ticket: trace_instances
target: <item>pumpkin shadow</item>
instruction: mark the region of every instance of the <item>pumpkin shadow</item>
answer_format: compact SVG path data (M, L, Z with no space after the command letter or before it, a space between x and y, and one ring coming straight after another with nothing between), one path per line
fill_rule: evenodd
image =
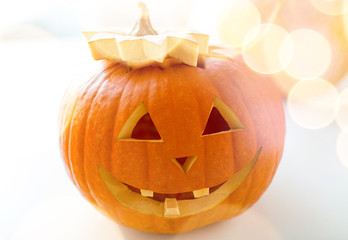
M136 230L122 226L118 227L125 240L136 240L140 239L145 240L172 240L176 239L185 240L191 240L195 239L204 240L210 240L214 239L223 240L239 239L248 240L260 239L277 240L283 239L272 222L269 221L265 215L255 209L252 208L243 214L237 217L225 221L214 223L205 227L184 233L172 235L149 233Z

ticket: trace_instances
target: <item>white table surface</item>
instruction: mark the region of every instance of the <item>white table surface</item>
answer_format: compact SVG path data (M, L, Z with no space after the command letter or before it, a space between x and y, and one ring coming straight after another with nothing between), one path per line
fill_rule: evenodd
M340 130L335 123L325 128L317 130L308 130L298 127L286 112L287 131L284 154L273 182L258 202L249 210L240 216L220 223L216 223L204 228L180 235L161 235L145 233L124 227L112 222L100 214L82 198L71 182L66 173L59 153L57 122L60 101L64 91L77 74L90 60L87 46L81 38L61 41L53 39L42 41L0 43L0 107L1 111L0 124L0 190L0 240L18 239L62 239L66 240L79 239L89 240L134 239L227 239L348 239L348 171L338 159L336 151L336 140Z

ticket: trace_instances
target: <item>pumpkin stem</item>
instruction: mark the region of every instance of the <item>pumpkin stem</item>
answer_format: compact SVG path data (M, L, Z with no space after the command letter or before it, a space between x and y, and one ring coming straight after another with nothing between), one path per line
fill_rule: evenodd
M154 35L158 35L158 34L153 28L151 24L149 15L149 11L147 7L144 2L139 2L138 5L139 8L141 8L141 15L139 20L138 20L130 34L132 36L137 36Z

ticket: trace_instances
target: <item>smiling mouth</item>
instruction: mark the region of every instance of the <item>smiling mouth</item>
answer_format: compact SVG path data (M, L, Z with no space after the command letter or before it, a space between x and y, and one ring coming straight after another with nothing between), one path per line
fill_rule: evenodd
M155 193L152 191L139 189L125 184L116 179L112 174L104 169L98 164L98 168L102 178L108 190L119 203L124 206L144 214L155 215L161 217L181 217L193 215L210 209L224 201L228 196L242 184L249 175L261 153L262 148L261 146L250 162L242 169L236 173L228 180L224 183L210 188L206 188L183 193L173 194L167 194Z

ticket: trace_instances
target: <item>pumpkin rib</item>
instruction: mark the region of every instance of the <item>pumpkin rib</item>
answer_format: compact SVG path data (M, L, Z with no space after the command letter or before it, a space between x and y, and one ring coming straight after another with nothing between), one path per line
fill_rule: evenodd
M132 71L127 74L127 79L128 77L127 83L124 87L123 85L124 90L122 93L122 95L118 98L120 103L130 101L125 99L133 99L132 95L133 96L136 94L142 93L143 98L137 98L137 102L133 102L138 104L138 101L147 102L143 93L146 93L149 84L141 79L140 77L145 77L144 69L137 69L133 71ZM121 161L123 160L118 160L117 163L112 165L112 170L113 168L114 173L119 171L119 169L125 168L121 165L125 163ZM146 142L141 142L141 141L136 144L140 147L145 151L146 147ZM146 188L143 186L138 186L133 184L127 180L123 180L124 182L138 188ZM114 145L116 146L112 146L112 150L111 150L114 154L117 150L116 149L120 147L119 144ZM117 114L126 106L119 106L122 107L117 110ZM122 116L122 118L128 118L128 116ZM128 95L123 95L126 91ZM144 81L140 84L139 81ZM145 82L146 86L145 88L144 84ZM122 180L121 176L120 180ZM132 112L132 110L129 111ZM146 184L148 183L143 183Z
M210 171L212 169L209 169L207 165L205 160L209 158L206 157L208 156L207 152L208 148L208 142L203 139L203 134L205 126L207 123L211 112L213 108L214 101L212 101L211 104L211 106L208 112L207 117L205 120L202 120L202 118L200 118L201 124L199 125L203 126L202 133L201 137L204 151L204 160L200 159L204 164L204 171L205 173ZM202 70L199 69L199 71L207 80L210 86L210 88L209 90L214 92L214 100L217 95L218 95L218 91L210 76L207 74L207 70L206 69ZM205 178L204 179L204 185L208 187L213 187L208 184L207 176L204 173ZM195 94L195 99L198 105L199 105L198 102L197 97ZM204 112L204 109L200 108L200 112ZM219 184L223 183L225 181L224 179L221 183L217 183Z
M151 86L150 82L153 82L153 78L152 75L154 75L153 72L155 69L154 67L150 67L148 71L145 73L149 76L148 78L146 87L143 87L146 89L145 94L143 101L146 102L147 108L148 110L150 107L151 102L150 99L150 95L151 95L149 91L151 90L150 86ZM149 162L146 162L146 168L145 172L146 174L145 178L148 179L150 179L151 173L150 165L152 161L151 161L151 156L149 149L151 146L148 144L144 144L144 151L146 155L146 158L150 160ZM151 189L148 185L148 183L144 183L145 187L146 185L146 190L151 190ZM152 114L149 112L148 112L154 124L155 124L155 120L152 118ZM148 76L144 74L144 78L146 78ZM160 135L162 139L163 141L163 136ZM144 71L144 69L139 69L142 71ZM154 83L155 85L157 84L155 83ZM158 132L159 134L159 129Z
M122 99L126 89L128 89L128 85L130 84L131 78L131 77L134 73L135 72L131 71L124 75L125 79L126 77L125 83L122 87L122 89L121 93L118 98L119 100L120 103ZM107 165L109 168L110 169L115 169L114 162L115 161L105 161L103 164ZM116 136L114 128L115 130L116 121L113 121L114 124L113 125L112 129L113 129L112 142L114 142L114 139L117 139L118 132ZM115 109L115 114L114 119L117 119L118 114L119 116L119 111L120 105L118 102L118 107L116 111ZM111 149L111 154L110 159L112 159L112 156L114 151L113 149L115 148L114 144L112 144ZM119 78L119 76L116 77Z
M272 128L270 130L272 131L267 131L272 135L268 138L273 139L277 139L279 138L275 138L276 132L277 131L273 128L278 125L274 124L272 119L271 117L270 119L271 111L269 107L264 107L263 111L264 110L267 114L263 114L263 117L266 118L268 123L271 123ZM277 168L279 161L277 161L272 164L271 166L272 168L268 177L267 176L268 180L263 183L266 187L262 189L267 189L274 176L275 171L273 170ZM276 148L276 147L273 143L272 146L272 151L271 155L274 155L274 153L277 153ZM269 95L265 92L261 92L262 96L267 98L269 96L274 96L274 94L270 95ZM247 196L246 194L246 199L248 199L252 197L252 196L249 195L253 194L249 190ZM258 88L264 91L269 88L259 88L261 87ZM263 82L267 80L262 77ZM255 84L259 85L262 84L260 83L262 82L258 83ZM250 184L249 188L253 187ZM271 101L272 101L272 99L268 99ZM275 159L279 159L281 158L277 158ZM256 201L258 198L254 200Z
M151 68L148 74L149 74L149 78L147 88L148 90L146 95L148 106L150 108L152 96L156 94L156 92L151 92L153 91L151 87L152 86L156 86L157 89L158 85L158 82L162 81L160 76L163 76L163 70L157 67L151 67ZM152 161L146 163L147 169L146 171L147 175L147 179L150 179L151 173L151 169L150 165L154 162ZM150 159L152 158L150 157L153 153L150 148L151 148L150 144L146 144L146 150L147 158ZM160 133L161 138L163 141L164 142L163 136ZM151 188L150 186L146 187L151 190ZM153 120L154 124L156 121L154 118ZM162 131L158 130L159 133ZM153 114L149 113L151 117L151 115ZM158 127L155 124L156 128Z
M80 101L82 97L83 96L84 96L88 93L90 88L100 80L98 77L98 73L91 78L92 80L86 87L81 90L76 99L74 111L71 113L72 115L70 122L69 133L68 146L68 153L69 165L71 166L71 170L73 182L75 182L77 188L81 189L81 184L76 177L76 174L73 167L72 168L73 162L75 157L72 154L72 149L71 151L72 146L72 142L71 137L72 139L72 133L74 126L73 124L74 118L76 114L76 108L81 104ZM87 195L85 198L90 199L89 195L90 195L87 191L83 190L82 193L83 191L84 196ZM84 184L83 181L82 184ZM94 202L93 199L92 202Z
M226 64L224 63L220 63L219 67L216 70L214 67L213 72L207 72L212 76L213 80L214 78L213 83L216 88L221 95L225 90L224 86L222 86L222 81L229 82L228 77L220 72L225 72L220 70L226 66ZM239 82L237 81L234 82L229 84L230 87L237 90L238 91L234 91L240 101L239 105L240 104L242 104L241 108L246 110L247 111L242 113L244 114L243 118L253 123L251 115L253 114L249 112L249 110L246 104L246 100L243 95L239 94L240 90L236 85L235 82ZM230 72L229 76L233 76L236 68L238 69L238 67L234 66L235 62L231 60L227 59L221 59L222 61L226 61L231 62L230 68L228 69ZM238 137L237 135L232 133L231 135L232 137L232 142L238 142L236 138ZM257 136L255 129L252 129L252 131L249 135L252 133L253 137L257 140L256 136ZM234 158L234 162L237 161L236 151L233 151ZM235 167L233 167L239 169L238 162ZM220 95L218 97L221 99L225 98ZM248 129L244 129L247 130L251 130L249 127ZM214 79L220 79L218 81ZM238 118L242 118L239 115ZM250 126L254 126L251 123ZM257 150L257 145L256 148L255 153ZM222 68L220 65L223 65ZM232 146L234 146L233 143Z
M204 132L204 129L210 115L210 113L213 107L215 97L221 97L219 94L219 92L216 87L214 83L215 81L211 76L208 68L205 69L198 72L200 72L206 78L209 83L209 90L213 92L214 92L214 98L212 102L211 101L211 106L208 112L206 119L204 120L204 124L200 124L203 126L202 133ZM207 155L208 147L207 149L208 143L207 141L203 139L204 158L207 159L208 153ZM204 164L204 172L208 172L207 169L206 164ZM205 185L208 187L213 187L206 183L207 181L205 176ZM225 182L227 180L224 180L220 182L217 184L221 184ZM235 160L234 152L236 151L233 151L233 156ZM197 99L197 97L195 94L195 99ZM206 162L201 159L201 161ZM232 140L232 137L229 139ZM231 144L233 147L232 141ZM202 135L201 138L203 137ZM204 136L207 137L209 136ZM234 170L234 165L233 168Z
M79 141L79 143L83 145L80 147L84 149L86 136L86 127L92 104L94 101L100 90L105 83L104 79L102 78L98 86L96 86L95 95L94 93L89 102L87 111L84 118L82 119L84 128L81 132L83 132L83 136L82 137L83 141ZM88 191L88 199L93 198L90 200L94 203L98 203L98 201L96 197L92 193L87 181L85 169L86 169L85 162L85 154L83 150L82 157L79 161L78 159L76 166L77 165L83 166L80 168L79 174L81 174L81 183L86 186L86 188ZM78 175L75 172L76 176Z
M243 183L245 191L244 192L243 202L249 202L247 205L249 206L253 204L252 202L251 204L249 199L252 194L254 194L251 190L250 192L250 188L252 188L252 185L255 181L256 175L252 173L248 176L249 180L250 181L246 181ZM264 145L264 144L259 142L259 139L256 131L254 131L254 133L256 137L257 145ZM249 101L242 96L243 100L246 104L246 109L250 109L248 106ZM246 73L242 72L239 73L245 76L243 77L249 80L250 79L248 75ZM240 91L242 90L240 86L238 85L238 81L235 85L239 92ZM250 120L251 120L253 124L252 125L253 127L256 123L257 124L251 116ZM262 159L262 152L260 155L260 159ZM240 211L241 213L245 210L241 209ZM267 116L267 114L263 114L263 116ZM260 194L258 198L262 196ZM252 171L255 173L255 170ZM248 207L244 208L247 209L247 208ZM251 113L250 116L252 115Z
M107 162L103 164L107 164L110 169L113 169L114 167L113 163L115 162L113 161L112 160L112 155L114 146L113 142L117 140L114 139L117 139L117 134L115 137L115 132L116 120L119 113L119 109L120 105L118 102L117 107L118 105L117 110L115 110L114 118L112 122L113 122L112 127L112 138L110 142L111 144L110 150L111 148L111 150L109 158L111 159L110 161L105 161ZM122 88L121 94L120 94L118 98L121 99L122 99L124 93L130 81L131 77L133 73L132 71L125 73L122 79L124 79L125 83ZM126 221L125 221L123 216L121 212L117 211L116 210L117 218L118 220L119 218L120 223L125 224ZM119 76L115 76L115 78L119 78ZM108 192L109 195L112 195L110 194L112 193ZM113 75L115 74L117 73L113 73ZM106 186L102 186L105 187L106 189Z
M163 81L164 73L162 69L158 67L152 67L150 72L149 73L148 87L146 88L148 89L147 93L147 97L148 109L152 108L151 104L153 104L151 100L154 96L154 95L159 94L161 95L162 91L158 91L158 93L152 89L152 86L156 86L156 90L158 87L163 85L157 84ZM147 179L151 179L151 164L153 164L153 161L149 161L151 162L147 162ZM147 159L151 159L150 155L153 155L153 151L151 151L151 148L150 144L146 144L146 149ZM164 137L160 134L161 130L158 130L159 133L164 144ZM147 183L148 187L147 188L151 190L151 187ZM157 120L153 118L154 125ZM155 125L157 129L158 126ZM151 113L149 113L150 115L151 117ZM154 221L153 219L152 217L152 221ZM157 99L156 96L155 99ZM161 144L163 143L158 143Z
M173 88L172 77L171 77L173 69L169 68L165 68L163 71L163 80L164 78L168 86L168 95L169 101L167 102L171 104L171 106L167 108L170 109L174 109L171 111L172 117L172 126L175 126L175 122L177 117L177 105L175 104ZM172 133L174 137L172 138L176 140L178 135L178 134L175 128L171 133ZM177 147L177 141L173 141L173 144L176 149ZM168 161L168 165L172 163ZM174 68L178 67L180 66L174 66Z
M95 82L99 82L99 83L95 88L93 96L90 98L87 113L86 111L85 118L81 120L84 124L83 137L84 141L79 141L79 143L83 145L83 149L85 149L86 136L87 136L86 132L88 124L90 113L91 115L92 106L96 98L100 92L102 88L106 83L109 76L110 75L106 74L104 70L110 68L110 67L111 66L106 63L104 63L104 69L103 68L95 77ZM91 197L96 200L94 203L98 202L90 188L86 175L85 154L83 152L83 156L77 160L77 164L83 167L81 168L82 172L82 183L85 184ZM89 92L90 87L87 91L85 92Z
M277 114L274 114L274 108L276 107L266 109L268 112L268 116L270 120L274 129L272 132L273 134L272 139L278 139L277 136L279 134L285 136L285 128L280 125L276 124L277 122L281 122L285 124L284 113L282 109L282 106L281 96L278 94L279 96L277 100L274 98L272 102L273 104L277 104L281 105L277 107L278 111L281 109L282 113L281 117L279 114L280 119L275 120L274 116L277 116ZM272 176L269 180L269 184L271 182L276 172L276 170L280 161L280 159L283 153L283 149L281 147L281 151L279 151L279 146L274 146L275 159L279 159L278 160L277 164L274 164L272 169L271 170ZM275 96L276 92L269 88L265 89L269 92L265 93L266 95ZM282 144L284 144L284 136L282 140ZM273 118L270 118L269 116L273 116Z
M149 98L150 93L149 95L150 85L151 85L150 82L154 80L150 77L147 82L147 88L146 86L147 91L146 92L146 96L143 98L146 98L146 102L149 103L150 99ZM151 159L150 157L149 150L149 146L150 148L149 144L145 144L145 153L147 157L147 159ZM150 173L149 163L147 161L146 164L146 168L145 172L147 173L146 178L149 179ZM151 118L151 114L149 112L149 114ZM146 188L150 189L149 187ZM153 69L150 70L153 71ZM153 119L152 121L154 121ZM145 99L144 100L145 102ZM161 137L162 139L162 136Z
M105 69L104 72L108 73L110 76L104 81L107 82L113 82L113 79L121 79L117 82L121 82L124 81L125 83L122 88L121 93L119 96L120 100L121 99L123 94L126 87L129 82L130 77L128 75L130 74L124 74L120 76L118 75L123 72L122 71L121 65L120 68L120 73L117 68L118 67L120 66L117 64L112 67ZM112 133L116 132L114 131L116 123L115 119L117 119L119 105L118 103L118 107L115 111L115 114L112 114L113 118L109 121L113 123L111 127L111 131ZM101 158L101 164L103 164L103 166L107 166L107 168L112 169L113 169L113 161L111 161L112 157L111 154L109 158L110 159L105 159L103 162ZM117 138L118 137L113 134L111 136L110 142L111 146L112 144ZM108 89L103 90L106 91L110 91L109 87ZM109 148L112 149L112 146ZM112 154L112 150L110 153ZM116 75L118 76L113 76ZM96 98L97 100L97 95Z
M66 141L66 139L69 139L70 133L71 122L70 120L68 124L65 124L66 115L69 111L70 110L70 114L75 111L76 103L76 99L74 99L70 105L74 105L69 110L68 103L67 105L63 107L64 111L65 112L60 114L62 114L62 118L60 122L61 129L59 130L60 132L60 139L61 153L63 157L63 159L66 165L68 174L74 185L77 186L77 182L76 182L71 169L71 165L68 154L65 150L65 148L69 148L69 141ZM68 97L64 95L63 100L64 101L65 101L64 97Z
M218 89L215 82L217 81L209 74L211 74L209 70L209 69L205 71L204 70L204 74L208 76L207 77L212 86L214 86L215 92L216 90L216 96L214 97L217 97L221 99L220 91ZM235 163L236 159L237 159L235 154L235 150L233 149L234 135L233 133L229 133L231 137L230 138L230 143L225 143L231 145L233 150L232 149L233 161L233 172L235 172ZM206 147L207 141L204 141L204 147L205 145ZM205 153L207 150L207 148L205 147ZM212 103L212 109L213 107L213 101ZM222 181L221 183L223 183Z
M252 185L257 179L257 175L255 174L250 174L249 178L250 178L248 182L247 181L243 183L244 187L244 189L246 189L244 198L244 202L249 202L249 205L251 205L255 202L256 202L259 197L261 197L261 194L257 194L260 196L257 198L255 198L252 191L250 191L250 189L256 187ZM262 184L267 187L262 187L263 191L266 189L272 179L274 175L274 173L273 169L278 167L279 160L280 158L277 156L278 161L274 164L272 164L272 170L268 177L267 176L268 180ZM272 123L272 121L269 116L269 111L267 107L262 110L267 112L267 114L263 114L262 116L268 119L267 121L268 123ZM274 155L274 152L278 152L274 150L276 146L275 147L273 143L272 145L272 153L267 153L269 155ZM272 134L271 138L275 139L274 136L275 131L271 129L269 132ZM247 74L247 73L242 72L240 73L246 77L244 78L250 79L250 78ZM247 86L244 88L251 87L256 87L255 84L259 85L258 83L254 81L253 84L255 85L251 86ZM238 86L239 91L244 90ZM252 120L254 125L258 123L253 121L255 120ZM260 139L256 138L260 145ZM254 200L250 202L250 198L254 198ZM245 101L243 102L249 103L249 101ZM257 163L261 165L261 162ZM260 155L260 156L262 160L262 156ZM237 85L239 84L237 81ZM256 131L255 134L257 135ZM274 126L273 123L272 126ZM267 94L266 97L267 99Z
M113 115L112 123L112 130L111 130L113 134L111 135L111 139L109 142L111 143L110 150L111 151L109 155L110 161L109 159L105 162L103 163L105 164L112 169L114 168L112 158L113 148L114 144L111 144L115 141L117 141L117 134L115 137L115 131L116 121L119 111L120 104L118 102L117 106L117 110L115 110L115 114L111 114ZM124 93L130 81L130 79L133 73L132 72L128 72L121 77L123 79L120 81L124 81L124 85L122 87L121 93L119 94L118 99L122 99ZM121 212L117 211L116 212L117 218L123 225L126 221L125 222L124 217ZM114 71L112 75L116 75L116 73ZM120 76L115 76L115 78L120 78Z
M105 64L105 68L101 70L101 74L105 74L102 85L99 90L91 104L89 113L87 118L87 122L85 130L85 136L89 135L93 128L93 124L97 119L92 119L93 113L97 112L99 107L96 101L99 100L106 91L110 90L113 79L117 78L117 76L114 77L115 74L125 76L124 66L123 65L107 62ZM102 184L98 184L98 181L91 175L95 175L91 167L85 163L88 161L84 161L84 166L86 174L85 173L87 183L91 193L94 198L99 195L99 198L96 203L97 208L104 209L106 212L110 205L104 197L100 197L100 190L106 187ZM123 218L113 212L108 213L104 212L104 214L110 217L111 216L119 221L123 222ZM88 153L84 157L89 154L85 147L89 145L88 138L85 137L84 146L86 152ZM111 145L113 141L109 141ZM99 163L105 166L102 162ZM101 161L104 158L100 158ZM106 162L108 163L108 161L103 161ZM92 163L93 166L93 160Z
M79 96L84 89L84 88L77 86L75 91L70 88L66 91L62 99L63 104L61 112L59 117L61 118L59 122L60 126L59 133L60 131L60 141L59 141L61 148L61 152L63 159L66 164L69 176L75 186L77 186L77 182L73 175L69 153L70 152L69 147L70 147L69 138L70 140L71 121L77 104L77 100ZM96 79L94 78L96 74L93 74L90 79L86 82L86 87L90 86L93 82ZM74 99L69 101L71 102L66 102L72 98ZM67 115L71 116L67 120ZM73 105L72 108L68 106Z
M89 109L87 111L86 117L86 121L84 133L84 139L83 144L85 149L86 136L87 137L88 135L86 134L88 122L92 111L92 106L94 105L95 101L98 97L98 95L106 84L110 78L110 76L106 75L99 87L95 95L91 101ZM83 166L84 172L83 170L84 180L85 178L86 185L91 195L94 199L97 205L100 206L100 204L98 199L95 195L91 188L86 175L86 170L87 168L85 158L85 154L84 154L81 160L82 161L81 163Z
M191 70L192 70L191 67L181 66L183 70L183 76L186 78L188 76L192 77ZM196 102L195 103L196 108L201 110L200 106L198 103L196 94L192 94L193 98L192 102ZM203 168L202 168L204 173L206 172L206 166L205 161L202 161L202 156L198 156L200 162L203 166ZM201 174L203 180L202 183L203 186L207 186L207 182L206 175L204 174ZM198 118L200 122L199 124L201 127L201 115L199 114L200 117ZM193 93L194 91L195 90L191 88L195 87L191 85L190 88L192 91ZM201 75L201 71L199 71L198 70L197 75ZM203 140L203 145L205 146L205 144ZM205 151L204 153L204 160L205 158ZM177 74L179 71L176 72L176 73ZM207 150L205 148L203 149ZM200 110L199 112L201 112ZM186 79L185 80L186 82Z
M182 89L181 85L186 83L187 81L192 82L193 80L192 78L193 74L191 73L192 69L191 67L181 64L179 64L170 69L170 71L167 71L168 76L170 76L168 82L169 87L170 91L170 98L173 105L173 109L175 110L172 111L173 117L173 121L177 121L175 120L186 116L177 115L176 113L181 111L177 109L179 108L183 108L183 106L178 106L177 102L173 99L175 99L175 94L178 95L178 89ZM202 183L205 185L205 178L204 174L199 175L203 181L196 181ZM175 135L174 139L178 139L176 131L174 131ZM183 178L188 178L189 174L184 174ZM196 161L200 161L196 163L202 163L202 159ZM191 96L195 96L195 94L191 94ZM193 91L189 91L193 93L195 92ZM175 144L179 144L176 142L175 140ZM203 156L199 156L200 159ZM179 75L178 73L183 73ZM192 89L192 86L189 88ZM182 133L180 130L179 128L180 133ZM187 154L185 151L185 155ZM189 78L191 79L186 79ZM187 88L186 91L188 90Z
M273 123L276 121L269 116L273 116L271 108L266 108L265 111L267 111L267 114L266 114L269 120L269 122L271 122L273 127L272 130L274 130L269 132L272 134L271 139L276 139L277 131L276 126L277 128L277 125ZM272 169L270 170L271 174L271 176L267 184L269 184L272 180L274 176L275 172L275 170L277 167L279 163L279 160L277 163L272 165ZM276 147L273 143L273 150L272 155L276 154L277 154L277 146ZM280 159L277 155L276 155L276 159ZM268 94L265 92L266 97ZM270 95L273 96L274 96L274 94ZM263 90L265 91L265 89Z
M182 149L178 140L181 136L181 126L177 127L177 122L182 116L178 114L183 106L179 105L176 100L177 94L178 96L177 87L178 81L182 81L182 77L176 74L179 71L187 65L178 64L178 65L168 68L163 69L162 73L162 77L157 80L162 81L160 85L161 89L157 89L158 94L160 98L166 99L167 105L166 109L172 109L169 114L168 125L172 126L172 131L166 131L167 139L164 143L165 148L170 150L166 156L164 161L167 162L162 166L168 165L169 171L169 175L177 176L177 174L181 175L181 179L184 179L188 176L185 174L176 166L170 160L170 158L177 157L172 150L175 149L179 149L180 154L182 154ZM170 187L168 184L165 191L170 191ZM183 154L187 154L186 152Z
M150 116L150 118L152 114L150 113L148 109L149 105L149 97L150 81L152 80L151 76L152 74L151 73L153 70L152 66L149 70L150 71L145 71L145 69L140 69L136 70L139 71L136 76L137 77L145 78L148 80L143 84L142 84L140 88L144 93L142 101L144 102ZM143 142L146 144L142 144L142 148L145 155L147 159L151 159L149 151L149 145L147 142ZM150 166L149 162L145 161L146 166L143 165L141 166L145 168L145 178L148 179L149 179L150 175ZM146 187L146 189L151 189L148 187L148 183L144 183L144 187Z
M109 68L104 70L105 72L109 72L110 76L108 79L112 84L114 81L114 79L118 79L117 84L121 83L119 82L124 82L121 92L117 98L121 99L128 83L130 78L131 72L123 72L122 74L123 67L122 65L116 64ZM113 117L112 118L110 122L114 123L111 126L111 132L114 134L111 134L111 138L109 141L110 145L111 143L110 150L110 154L109 159L103 159L106 161L101 161L104 167L105 166L109 167L111 169L113 168L112 153L113 143L117 138L117 134L115 137L115 131L114 131L116 123L115 119L117 119L119 104L117 104L117 109L115 109L113 114L109 114ZM116 217L120 222L120 223L124 224L124 218L120 212L116 210L116 213L114 212L117 216ZM108 209L108 207L104 207L106 206L104 205L109 203L104 199L101 199L104 201L101 203L99 203L102 208ZM120 73L117 71L115 71L116 67L120 67ZM94 194L94 188L91 190ZM110 91L109 87L106 91ZM106 188L105 184L103 187Z
M229 76L234 74L232 73L236 71L235 69L243 69L237 65L236 66L234 61L230 60L224 60L232 62L232 64L228 65L224 63L220 64L219 63L219 68L214 72L214 76L219 77L220 81L217 81L217 83L224 81L228 81L227 80L224 74L221 74L221 72L230 72ZM252 117L252 112L250 112L248 105L247 107L248 99L245 99L244 95L239 95L239 96L242 100L243 108L246 109L245 116L246 114L248 115L243 118L245 119L247 118L251 122L250 127L255 125L255 123ZM254 174L251 173L248 177L247 182L246 180L243 184L243 189L244 195L247 191L249 191L244 189L249 189L254 181ZM255 128L250 129L249 127L249 135L251 135L251 133L257 142L258 140L257 133L255 129ZM239 81L234 81L233 88L237 89L236 93L242 92L246 92L241 90L238 85ZM234 159L236 162L237 158L236 153L234 150ZM235 141L237 136L233 135L232 133L232 137ZM225 215L230 215L229 211L226 211ZM236 192L238 192L237 188L236 191L231 195L236 195ZM237 72L240 74L246 75L239 71ZM220 89L220 92L225 92L223 88L222 91ZM242 210L241 209L240 213L244 211Z
M200 159L200 160L203 164L203 170L206 174L207 170L207 165L205 160L207 159L207 141L202 140L202 136L200 136L202 141L204 152L204 159ZM198 72L199 74L204 76L210 84L210 87L214 87L214 89L209 89L215 93L218 92L211 80L210 76L207 74L205 69L203 70L197 69L199 70ZM200 114L200 119L199 117L200 122L200 126L203 126L202 133L204 132L204 128L206 123L208 120L212 107L210 108L208 112L208 117L206 120L202 120L202 114ZM204 112L204 109L201 108L199 103L198 102L197 97L194 93L193 95L197 106L198 106L199 112ZM201 174L204 176L204 180L203 182L204 186L209 187L213 187L208 185L207 182L207 177L205 174ZM213 101L211 104L212 104L213 107ZM191 88L193 87L192 85Z
M203 171L204 173L207 172L207 165L206 165L204 160L205 158L206 160L206 143L205 141L201 141L203 142L204 154L204 159L203 158L202 160L202 156L198 156L201 157L200 162L203 163ZM198 103L197 96L194 94L193 94L196 105L200 111L198 112L202 112L200 106L200 104ZM207 184L207 182L208 182L205 174L201 174L204 176L203 185L209 187ZM200 125L204 125L202 124L201 113L199 118L200 122ZM200 70L199 72L201 72ZM203 130L204 132L204 129Z
M173 110L172 109L173 116L172 121L175 121L176 117L176 114L173 114L177 112L177 108L175 104L174 97L173 89L172 88L172 84L170 78L169 78L165 75L168 74L168 73L170 69L165 69L164 72L164 79L165 77L167 84L168 82L168 91L170 94L169 98L170 100L171 106L172 104ZM175 131L173 131L174 137L174 139L177 139L177 132ZM175 143L176 145L176 142Z
M246 112L247 113L248 113L247 117L253 124L250 125L252 126L256 125L255 124L252 117L253 113L251 113L248 107L248 99L245 98L244 95L239 95L240 99L241 98L244 108L245 106ZM241 92L241 90L239 86L238 85L238 81L235 81L235 85L234 83L233 86L236 90L237 88L237 92ZM255 129L253 127L253 132L252 130L253 135L257 141L257 133ZM257 148L259 144L256 144L256 150ZM245 75L241 72L239 72L239 73ZM238 66L235 67L238 68ZM234 71L236 70L234 69L233 69ZM231 61L230 59L229 61ZM235 139L235 136L234 137Z

